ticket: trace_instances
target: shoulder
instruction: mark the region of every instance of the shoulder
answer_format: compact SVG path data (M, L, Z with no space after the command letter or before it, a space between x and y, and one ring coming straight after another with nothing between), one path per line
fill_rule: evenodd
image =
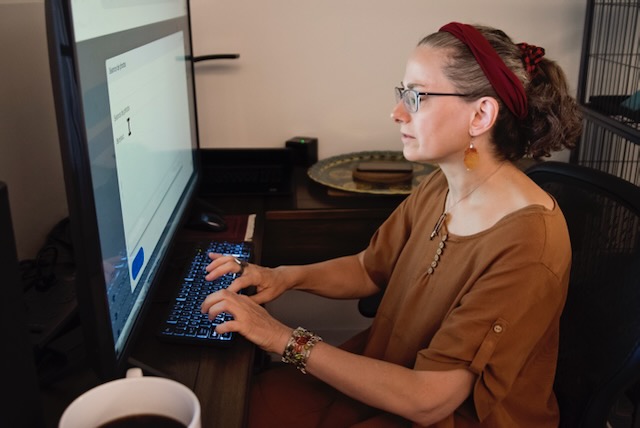
M490 252L508 254L510 262L518 262L524 264L535 263L543 265L557 276L562 276L571 264L571 245L567 225L562 212L555 200L551 195L554 205L550 210L541 205L530 205L507 215L488 231L487 236L483 241L486 249L491 248Z

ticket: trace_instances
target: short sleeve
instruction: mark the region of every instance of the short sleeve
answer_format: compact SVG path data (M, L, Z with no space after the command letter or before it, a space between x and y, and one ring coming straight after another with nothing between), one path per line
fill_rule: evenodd
M549 347L547 355L537 355L532 360L532 353L549 334L557 334L556 328L566 292L561 280L542 263L533 263L526 266L497 266L490 272L480 278L447 317L427 348L418 353L415 368L421 370L448 370L458 368L466 368L478 376L473 393L473 401L477 417L481 420L491 412L494 406L510 393L517 378L528 364L538 364L541 359L551 359L554 365L556 347ZM544 354L545 349L537 351Z

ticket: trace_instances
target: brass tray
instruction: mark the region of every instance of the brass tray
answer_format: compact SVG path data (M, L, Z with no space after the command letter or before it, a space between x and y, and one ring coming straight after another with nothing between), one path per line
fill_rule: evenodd
M328 187L349 192L392 195L403 194L409 194L430 173L436 169L436 165L411 162L413 166L413 176L411 182L387 184L366 182L353 179L353 171L361 161L388 161L407 162L401 151L366 151L345 154L332 157L322 160L311 166L307 172L309 177L313 180Z

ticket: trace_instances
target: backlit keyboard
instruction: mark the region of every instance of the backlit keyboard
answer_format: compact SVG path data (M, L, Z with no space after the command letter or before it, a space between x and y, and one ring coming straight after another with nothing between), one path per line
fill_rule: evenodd
M197 248L191 263L186 270L168 315L162 324L159 334L161 338L173 341L196 343L224 345L230 343L234 337L233 333L217 334L215 327L219 324L232 319L231 314L223 313L217 316L215 320L209 320L207 314L202 314L200 308L203 301L209 294L227 287L236 277L235 273L226 275L213 281L205 281L205 268L211 261L207 255L211 252L231 255L241 260L251 261L252 249L251 244L247 242L236 242L214 241Z

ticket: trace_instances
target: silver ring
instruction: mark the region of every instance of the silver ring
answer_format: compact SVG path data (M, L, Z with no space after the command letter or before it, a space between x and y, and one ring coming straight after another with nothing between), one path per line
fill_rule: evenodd
M247 262L240 260L234 256L233 261L238 264L240 270L237 273L238 276L242 275L244 272L245 267L247 266Z

